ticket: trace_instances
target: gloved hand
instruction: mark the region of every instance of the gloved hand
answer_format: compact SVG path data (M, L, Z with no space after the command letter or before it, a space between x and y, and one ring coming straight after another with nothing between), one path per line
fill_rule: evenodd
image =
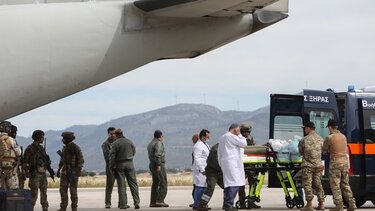
M79 168L76 172L76 177L80 177L82 172L81 168L80 170Z

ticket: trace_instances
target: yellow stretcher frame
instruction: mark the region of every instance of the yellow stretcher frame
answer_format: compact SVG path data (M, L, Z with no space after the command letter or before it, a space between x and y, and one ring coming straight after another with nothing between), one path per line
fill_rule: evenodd
M266 155L255 155L250 159L242 159L245 166L245 174L249 177L253 175L254 173L257 174L255 182L251 186L249 190L249 194L242 203L245 203L245 206L242 205L240 200L236 203L236 207L240 209L245 207L251 209L252 202L260 202L260 196L266 172L270 170L276 170L278 178L285 195L286 206L290 209L296 207L299 209L304 207L304 200L300 196L296 186L293 178L296 173L300 170L301 159L295 160L288 162L284 162L277 159L277 152L272 151L272 147L268 146L267 149ZM293 193L293 199L291 194L289 193ZM285 178L283 175L284 172ZM289 188L287 184L289 184Z

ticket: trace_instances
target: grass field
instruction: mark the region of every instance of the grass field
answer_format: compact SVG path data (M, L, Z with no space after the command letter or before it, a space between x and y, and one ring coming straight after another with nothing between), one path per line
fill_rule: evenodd
M168 174L168 185L171 186L191 186L193 183L192 176L191 172L182 172L180 173L172 174ZM81 188L88 188L105 187L106 177L105 175L97 175L97 176L90 177L92 176L81 177L79 178L79 182L78 186ZM148 173L137 174L137 180L138 184L140 187L144 187L151 186L152 182L152 178L150 174ZM55 178L55 182L53 182L51 178L48 178L48 188L58 188L60 183L60 179L59 178ZM26 181L25 186L27 187L28 182ZM115 186L117 186L116 184L115 182Z
M190 172L179 172L181 173L168 174L168 186L192 186L193 182L192 173ZM79 188L90 188L105 187L106 177L105 175L98 175L93 177L89 176L81 177L79 179L79 185L78 183ZM152 182L152 178L150 174L151 173L143 173L141 174L137 174L137 180L139 187L147 187L151 186ZM55 178L55 182L53 182L51 178L48 178L48 188L59 188L60 180L59 178ZM264 185L267 185L268 179L268 175L266 174L264 182ZM28 181L26 181L25 186L27 188ZM114 186L117 186L116 182Z

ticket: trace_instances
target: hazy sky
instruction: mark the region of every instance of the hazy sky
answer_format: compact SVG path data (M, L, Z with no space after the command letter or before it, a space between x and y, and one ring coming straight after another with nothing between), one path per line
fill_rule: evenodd
M303 88L318 89L332 88L338 91L345 91L350 83L359 88L375 84L375 25L374 0L362 0L354 2L347 0L290 0L289 18L265 29L194 59L168 60L151 63L114 79L79 93L10 119L11 122L19 127L19 135L30 136L34 129L48 130L52 129L61 130L73 125L90 124L98 124L127 115L139 113L179 103L203 103L215 106L223 110L238 110L251 111L268 104L270 93L299 93Z

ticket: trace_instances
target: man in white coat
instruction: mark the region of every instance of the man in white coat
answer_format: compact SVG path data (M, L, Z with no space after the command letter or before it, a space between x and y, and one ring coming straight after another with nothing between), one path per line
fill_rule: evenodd
M237 124L232 124L230 127L228 132L221 136L219 140L218 157L219 164L221 167L223 173L224 187L224 210L229 211L238 210L234 206L234 201L240 187L245 185L245 177L244 166L242 160L241 148L247 146L246 139L241 135L240 130L240 126Z
M194 158L193 169L193 179L195 187L194 196L194 201L193 208L195 211L198 207L199 201L201 198L204 192L207 185L206 183L205 168L207 165L207 158L209 154L210 148L206 142L208 141L210 137L210 133L208 130L204 129L200 132L199 137L199 139L194 146L193 153Z

